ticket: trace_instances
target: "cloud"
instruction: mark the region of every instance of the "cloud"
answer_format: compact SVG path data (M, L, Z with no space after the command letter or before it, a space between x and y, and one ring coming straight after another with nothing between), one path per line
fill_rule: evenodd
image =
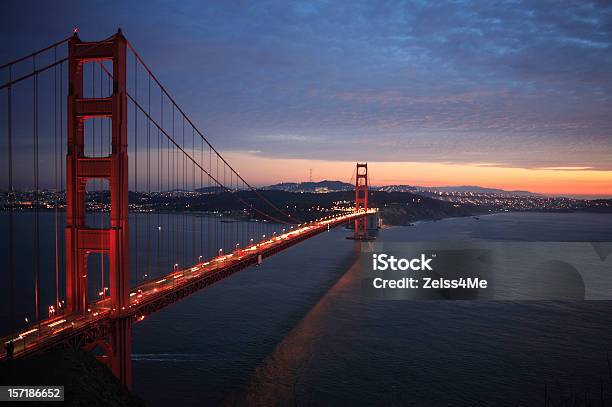
M579 171L592 170L595 168L591 167L544 167L539 169L546 170L566 171Z
M66 26L79 25L87 39L106 36L120 24L133 44L186 111L220 149L261 151L260 156L310 159L444 162L463 163L494 162L508 167L529 168L585 167L611 170L612 131L612 4L593 1L562 3L545 1L530 3L512 1L463 3L454 1L382 2L359 1L299 2L272 1L248 3L216 2L153 3L145 9L136 2L95 8L67 6L34 14L30 6L16 6L13 14L2 17L1 33L17 40L0 50L5 60L17 49L34 49L33 37L62 38Z

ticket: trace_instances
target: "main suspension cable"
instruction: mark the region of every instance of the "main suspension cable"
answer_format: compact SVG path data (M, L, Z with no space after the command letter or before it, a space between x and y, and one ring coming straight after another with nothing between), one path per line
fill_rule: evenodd
M161 133L165 135L170 142L179 150L202 171L203 171L220 187L227 191L229 189L215 177L199 164L191 155L187 153L185 149L176 142L173 137L166 132L145 110L131 95L127 94L127 96L134 104L158 129ZM268 219L278 223L288 224L292 224L292 223L281 220L269 215L253 206L241 198L236 194L231 194L234 196L241 202Z
M253 191L257 194L260 199L265 202L275 210L289 219L292 219L300 223L301 221L279 208L262 195L258 190L247 182L224 158L210 143L201 131L195 125L189 117L176 102L157 78L132 45L128 40L127 45L137 59L157 84L163 92L177 109L185 118L189 124L193 127L198 134L220 158L227 167Z
M162 105L161 118L163 123L163 95L165 94L168 99L172 102L173 110L173 121L175 108L208 146L211 152L214 151L218 160L220 159L242 182L262 200L278 212L289 218L294 220L294 222L289 222L281 220L265 213L254 207L248 203L240 199L247 206L271 220L278 223L291 224L302 221L286 213L277 207L268 200L255 188L248 183L223 157L210 143L184 112L176 103L136 52L128 41L128 45L133 52L135 56L141 63L150 76L155 81L162 91ZM154 123L156 127L184 153L189 156L192 161L221 187L228 191L228 188L198 164L176 142L163 128L163 124L160 126L140 105L135 98L126 92L127 96L150 121ZM112 78L112 73L102 65L102 69Z

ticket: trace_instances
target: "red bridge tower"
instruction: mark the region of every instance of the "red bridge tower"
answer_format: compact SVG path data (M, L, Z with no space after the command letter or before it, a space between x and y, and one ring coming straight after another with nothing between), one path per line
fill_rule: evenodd
M69 85L67 106L67 147L66 168L67 175L66 208L66 302L68 312L84 314L87 309L87 258L90 253L105 253L109 258L110 294L112 311L115 317L110 335L99 344L106 354L101 359L105 361L121 381L129 387L131 380L131 319L121 317L121 312L129 306L130 265L129 250L127 126L126 71L126 40L120 29L114 36L99 42L82 42L76 32L68 43L68 77ZM87 182L92 179L105 179L109 181L110 191L110 229L87 228L86 222L85 194ZM83 68L85 63L97 63L104 60L112 61L113 88L112 95L102 98L83 98ZM100 117L110 118L112 127L111 154L106 157L89 157L85 155L84 136L84 124L86 120Z
M367 163L357 163L356 171L355 198L355 210L358 211L363 209L367 211L368 207L368 197L369 193L368 188L368 182ZM358 240L367 240L368 236L367 231L367 217L360 217L355 220L354 238Z

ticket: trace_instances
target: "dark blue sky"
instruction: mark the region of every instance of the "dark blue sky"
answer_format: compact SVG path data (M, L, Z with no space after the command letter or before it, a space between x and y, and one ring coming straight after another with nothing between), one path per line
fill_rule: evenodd
M69 35L73 26L78 26L82 40L97 40L112 34L119 26L177 100L222 150L244 151L257 156L330 160L411 161L481 164L526 168L576 167L612 170L612 5L601 2L486 2L438 1L394 2L367 1L251 2L150 1L144 2L14 2L3 2L0 20L0 61L8 60Z

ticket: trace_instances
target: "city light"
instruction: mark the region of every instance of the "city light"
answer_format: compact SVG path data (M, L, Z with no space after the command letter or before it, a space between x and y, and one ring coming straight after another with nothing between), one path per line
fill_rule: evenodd
M39 330L37 329L39 328L34 328L19 334L19 337L22 339L26 336Z

